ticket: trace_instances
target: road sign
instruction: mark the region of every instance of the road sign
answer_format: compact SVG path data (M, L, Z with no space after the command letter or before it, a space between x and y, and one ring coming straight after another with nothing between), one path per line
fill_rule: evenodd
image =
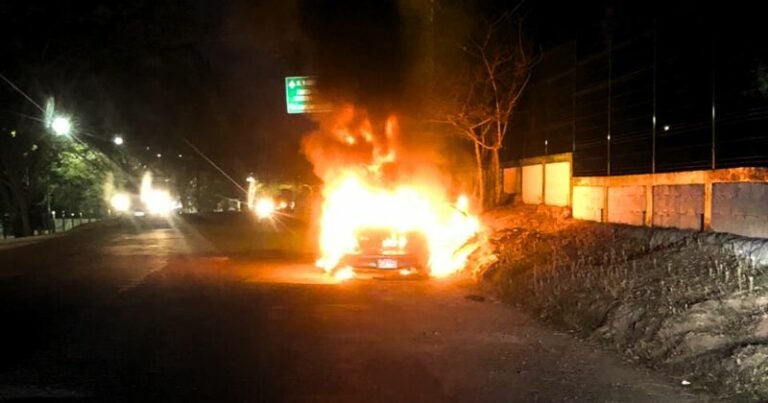
M291 114L312 113L329 111L328 107L322 104L318 97L315 78L308 76L294 76L285 78L285 85L287 112Z

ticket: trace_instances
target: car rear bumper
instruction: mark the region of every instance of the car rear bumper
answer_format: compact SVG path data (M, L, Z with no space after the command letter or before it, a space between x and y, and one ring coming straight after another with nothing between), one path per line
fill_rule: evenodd
M394 270L394 271L411 268L414 269L423 269L426 263L417 256L413 255L348 255L340 262L340 266L350 266L359 269L366 269L386 271Z

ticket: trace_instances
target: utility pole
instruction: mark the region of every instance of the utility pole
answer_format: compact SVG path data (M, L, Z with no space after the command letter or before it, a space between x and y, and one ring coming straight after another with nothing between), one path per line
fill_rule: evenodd
M608 115L607 124L607 175L610 176L611 174L611 126L612 104L611 100L612 96L612 36L608 40L608 106L607 111Z
M652 91L652 153L651 170L652 174L656 174L656 147L657 125L657 27L656 20L654 20L653 33L653 57L652 64L653 62L652 70L653 74Z
M711 168L712 170L716 169L716 91L716 45L715 36L712 34L711 41Z

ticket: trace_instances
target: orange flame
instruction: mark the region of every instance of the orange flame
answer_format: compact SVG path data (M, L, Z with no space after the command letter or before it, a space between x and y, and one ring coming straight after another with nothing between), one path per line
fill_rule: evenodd
M345 266L336 271L334 275L335 279L340 282L344 282L348 280L350 280L355 277L355 274L354 269L348 266Z
M319 248L321 256L316 265L328 271L339 269L340 263L346 255L355 253L358 248L357 234L363 229L382 229L391 232L391 237L383 241L382 248L406 248L407 240L402 234L414 232L424 235L429 255L428 262L431 276L445 276L462 269L471 250L463 247L479 230L479 219L469 213L469 200L463 195L454 203L442 180L428 164L418 158L412 158L406 163L398 160L398 140L398 122L393 116L385 120L383 133L377 133L366 115L348 106L343 109L329 124L304 140L304 150L315 167L315 171L324 180L323 201L320 222Z

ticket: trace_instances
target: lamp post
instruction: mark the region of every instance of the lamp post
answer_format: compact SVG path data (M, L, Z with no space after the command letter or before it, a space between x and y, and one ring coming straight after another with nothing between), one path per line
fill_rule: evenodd
M63 136L71 134L72 126L71 121L68 117L59 115L59 116L54 117L50 125L52 132L57 136Z

